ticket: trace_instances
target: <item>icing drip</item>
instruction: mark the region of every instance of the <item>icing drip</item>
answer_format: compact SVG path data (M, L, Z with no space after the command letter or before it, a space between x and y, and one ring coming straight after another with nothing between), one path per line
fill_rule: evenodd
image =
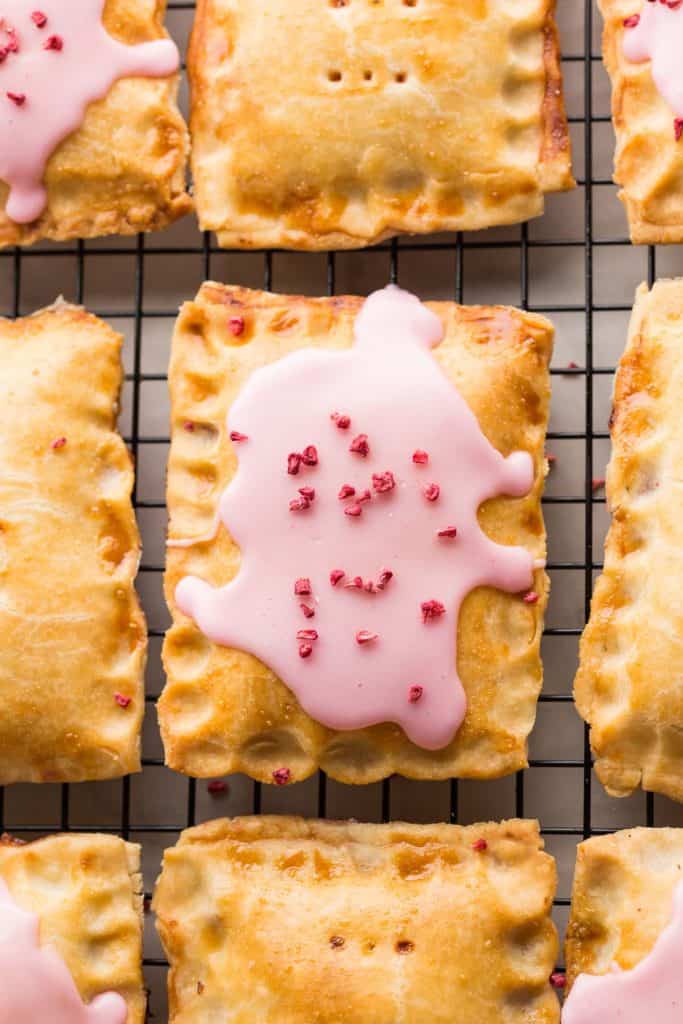
M89 104L104 97L118 78L129 76L162 77L175 72L179 64L178 50L170 40L157 40L133 46L124 45L108 35L101 20L105 0L38 0L41 9L36 13L36 0L0 0L0 177L10 188L6 209L7 216L17 223L28 223L41 216L47 201L43 178L47 162L58 145L81 125Z
M480 530L476 512L483 501L501 494L523 496L534 483L530 454L517 452L505 459L484 437L476 418L429 352L443 337L440 320L411 295L392 286L369 297L355 323L355 346L344 352L304 349L253 373L230 411L228 429L247 435L236 447L240 468L219 502L219 517L243 552L239 574L220 590L192 576L179 581L176 603L213 642L252 652L278 674L313 719L333 729L348 730L383 722L399 723L413 742L427 749L443 748L453 737L465 716L466 700L455 666L458 611L467 592L483 584L518 593L532 583L532 559L526 549L497 545ZM438 483L438 498L425 491Z
M18 907L12 899L4 881L0 878L0 1023L5 1024L44 1024L49 1020L50 1024L125 1024L127 1017L127 1007L124 999L116 993L107 993L96 997L88 1007L84 1005L66 965L54 950L39 945L39 921L37 916Z
M674 894L672 919L659 936L651 952L632 969L623 972L615 963L610 972L604 975L579 974L563 1007L562 1024L603 1024L613 1021L623 1024L640 1024L653 1018L659 1024L679 1024L683 1016L683 973L680 968L683 945L683 883L679 883Z
M668 103L676 117L683 117L683 65L681 61L681 51L683 47L683 4L679 4L674 0L644 0L640 14L626 19L622 50L628 60L637 63L652 60L652 77L659 93Z

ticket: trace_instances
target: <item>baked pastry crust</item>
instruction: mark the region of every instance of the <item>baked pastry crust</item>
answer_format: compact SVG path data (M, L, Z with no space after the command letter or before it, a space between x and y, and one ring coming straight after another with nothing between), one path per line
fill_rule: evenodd
M614 181L621 186L619 197L625 205L629 223L631 241L635 244L662 244L683 242L683 149L675 137L673 126L674 113L658 91L652 78L650 62L634 63L626 59L623 52L624 20L641 11L641 0L597 0L604 19L603 46L604 61L612 83L612 111L616 140Z
M3 711L0 721L0 783L80 780L116 777L139 769L139 735L144 708L143 675L146 646L146 626L133 588L141 548L130 498L134 476L129 455L115 427L122 374L120 355L122 338L101 321L78 307L58 304L23 320L0 320L0 594L0 684ZM115 694L132 699L128 707L118 705Z
M639 828L609 835L591 838L578 846L571 912L566 941L567 982L572 985L579 973L606 974L615 961L624 971L633 968L651 951L658 937L671 918L674 890L683 877L683 830L672 828Z
M680 488L683 435L680 412L683 395L683 360L680 353L683 330L683 280L658 281L650 292L644 284L639 287L630 323L628 342L617 372L611 426L613 449L607 476L607 495L613 518L606 542L604 568L594 590L590 619L580 645L580 667L574 687L578 711L590 725L596 773L611 795L626 796L639 786L683 801L683 693L680 682L683 671L683 614L680 581L683 570L683 505Z
M142 880L140 872L140 847L114 836L65 834L46 837L27 844L17 842L6 836L0 837L0 877L6 884L14 901L23 909L39 916L41 945L51 945L67 966L84 1002L89 1003L102 992L115 991L125 999L128 1007L127 1024L144 1024L146 999L142 976Z
M29 224L18 224L8 218L4 211L9 189L0 181L0 247L32 244L40 239L63 240L116 234L127 235L163 228L191 210L192 204L184 186L189 145L188 131L177 107L178 75L157 79L138 77L124 78L115 83L105 98L88 106L82 126L59 145L48 161L45 178L49 202L40 219ZM113 37L130 45L168 36L162 24L166 0L106 0L103 15L104 26Z
M543 851L537 823L522 820L469 826L335 823L283 817L258 817L210 822L184 832L177 846L166 850L154 901L159 931L170 961L170 1024L190 1024L231 1013L268 1024L303 1024L310 1021L373 1024L400 1019L405 1024L434 1021L558 1024L560 1008L548 982L557 949L556 932L549 916L556 884L555 861ZM484 852L472 848L483 838L488 846Z
M526 766L526 739L532 727L542 675L539 651L548 581L542 569L535 571L536 604L525 604L516 596L486 587L471 592L462 604L458 633L458 671L468 698L467 716L455 739L442 750L429 751L412 744L397 725L387 724L346 732L333 731L317 723L303 711L289 689L261 662L250 654L211 643L177 607L174 591L181 578L192 574L216 586L226 584L238 571L239 550L222 525L211 539L218 499L236 472L237 460L226 431L227 412L253 371L296 350L307 347L349 348L354 322L364 300L356 297L321 298L287 297L205 282L195 301L184 304L176 326L171 363L172 437L168 483L170 538L200 539L193 547L168 549L165 591L174 622L163 646L167 683L158 706L167 762L173 769L202 778L241 770L262 781L273 782L272 772L286 766L295 782L321 768L343 783L366 783L397 772L414 778L496 777ZM444 340L432 352L477 416L485 436L505 455L522 448L534 459L535 482L527 498L497 498L482 505L479 516L482 527L496 542L525 546L539 561L545 558L545 536L540 502L545 470L543 450L549 399L548 367L554 330L545 318L502 307L464 307L449 303L428 304L444 323ZM228 328L233 316L244 318L245 330L236 338Z
M192 88L193 177L201 228L216 232L220 246L231 247L285 247L308 250L359 248L402 232L423 233L441 230L469 230L522 221L543 212L543 193L572 187L569 137L563 103L554 0L517 0L501 5L453 4L445 0L399 5L280 0L259 5L243 0L199 0L187 64Z

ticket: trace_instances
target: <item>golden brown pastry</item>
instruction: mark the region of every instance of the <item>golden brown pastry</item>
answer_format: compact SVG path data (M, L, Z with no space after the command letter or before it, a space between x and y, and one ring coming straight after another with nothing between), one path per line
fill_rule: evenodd
M113 234L127 235L161 228L188 212L192 205L184 187L189 136L176 104L179 55L163 28L164 0L82 0L78 5L45 3L43 9L32 0L14 0L0 25L0 246L28 245L42 238L61 240Z
M683 280L658 281L650 292L644 284L637 291L626 350L617 371L611 426L613 449L607 476L607 495L613 519L606 541L604 568L594 590L590 619L581 642L579 671L574 685L578 711L590 725L596 773L612 796L626 796L638 787L683 800L683 646L683 612L680 583L683 572L683 509L680 462L683 437L680 411L683 398Z
M566 958L568 982L573 985L579 974L604 975L615 965L628 972L649 955L662 931L671 919L674 895L683 878L683 830L674 828L637 828L604 836L594 837L579 845L572 897L572 906L566 942Z
M515 0L500 5L476 0L373 4L360 0L274 0L256 5L248 0L199 0L188 60L192 91L193 175L201 228L216 232L221 246L247 248L271 246L310 250L364 247L400 232L424 233L440 230L469 230L522 221L542 213L544 193L571 188L570 149L562 95L554 0Z
M626 207L632 243L640 244L681 243L683 239L683 110L675 94L681 95L676 56L663 52L671 44L680 52L683 24L677 5L650 0L598 0L604 19L603 50L605 64L612 82L612 110L616 141L614 181L621 186L619 195Z
M113 836L72 834L49 836L26 845L0 836L0 1010L8 1024L43 1018L54 1022L77 1021L87 1024L143 1024L146 1004L142 975L142 882L140 874L140 847Z
M191 576L219 588L233 580L254 546L242 552L219 518L219 503L237 470L237 451L247 459L250 444L226 424L235 403L284 368L278 363L293 352L324 363L332 353L354 355L353 334L364 300L351 297L314 299L280 296L206 282L195 300L183 306L175 331L170 372L173 435L168 477L169 541L165 587L174 622L163 648L168 682L158 706L167 762L172 768L201 778L241 770L260 780L278 783L303 779L320 767L337 780L363 784L397 772L415 778L494 777L523 768L541 682L539 649L547 587L544 565L545 537L540 504L545 468L543 449L548 410L552 326L544 318L502 307L463 307L450 303L429 304L428 311L404 292L408 321L415 311L437 326L443 340L433 349L442 390L445 375L449 400L457 395L496 460L522 449L529 468L529 487L517 498L495 497L481 505L477 522L499 556L514 549L529 565L528 594L479 585L465 596L458 620L448 617L422 625L438 602L426 602L405 627L404 656L409 663L427 627L431 652L457 633L457 667L468 705L464 722L447 745L412 742L396 717L375 714L373 725L324 727L317 712L307 713L295 695L305 676L330 691L333 673L360 655L369 667L390 641L361 629L405 583L400 572L383 593L382 578L360 581L369 594L351 589L372 560L341 566L349 575L318 574L307 597L296 598L302 580L287 582L262 625L272 631L276 611L290 601L304 631L312 629L310 645L303 634L290 688L244 644L214 640L215 629L180 609L177 590ZM257 517L273 503L274 488L292 481L292 491L317 482L318 502L338 510L340 528L376 529L392 495L350 498L346 507L319 484L338 438L344 450L361 423L337 431L329 409L318 423L321 465L289 477L283 466L251 479L258 489L237 503L240 514ZM260 533L274 539L273 557L260 567L261 584L237 608L214 615L219 628L254 610L275 577L274 561L298 546L290 531L299 512L286 512L282 521ZM419 401L434 414L436 404L413 376L403 397L386 392L389 411L371 395L370 404L381 421L369 443L376 444L405 416L405 402ZM360 633L337 646L322 648L332 634L321 600L344 605ZM418 676L405 679L404 713L409 723L433 708ZM429 483L438 466L412 466L407 445L403 462L392 463L400 488ZM273 426L266 429L278 444L287 432L286 414L270 398L256 402ZM442 462L440 469L441 498L434 505L435 525L447 526L441 509L458 485ZM404 528L414 531L427 502L420 493ZM274 397L290 410L298 405L293 388L285 386ZM435 542L446 560L461 541L440 536ZM348 472L359 475L365 460L354 449L352 441ZM346 709L353 714L362 695L353 687ZM311 543L303 540L302 565L310 565ZM403 533L396 543L407 551L413 542ZM326 651L333 654L325 671L317 672ZM414 595L432 586L427 572ZM378 688L394 676L395 665L377 683ZM441 436L460 437L449 425ZM316 694L308 692L306 706L313 707ZM423 597L445 597L440 589ZM323 390L312 383L311 396ZM382 547L382 532L372 535ZM398 345L399 328L390 335Z
M146 646L145 623L133 588L141 549L131 502L133 471L125 445L115 429L122 372L120 357L122 339L106 324L79 308L61 303L22 320L0 320L0 662L0 688L3 710L0 719L0 784L22 781L75 781L116 777L139 769L139 732L144 709L143 674Z
M521 820L473 826L335 823L283 817L259 817L213 821L184 832L177 846L166 850L154 901L159 930L170 961L170 1024L193 1024L232 1015L235 1022L257 1020L263 1024L365 1024L442 1022L528 1024L558 1024L560 1007L548 983L558 943L549 915L556 884L555 861L544 853L536 822Z

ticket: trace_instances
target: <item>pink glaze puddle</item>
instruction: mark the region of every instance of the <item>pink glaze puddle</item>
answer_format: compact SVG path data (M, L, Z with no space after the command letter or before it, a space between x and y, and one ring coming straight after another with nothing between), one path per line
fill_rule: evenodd
M19 908L13 900L4 881L0 878L0 1024L68 1024L125 1024L127 1017L127 1007L124 999L116 993L107 993L96 997L89 1006L84 1006L67 966L53 949L39 945L39 921L37 916Z
M623 971L616 965L605 975L579 975L564 1005L561 1024L641 1024L652 1019L657 1024L679 1024L683 1017L683 974L680 969L681 953L683 949L683 882L677 886L674 894L672 920L662 932L650 953L631 970Z
M627 20L623 43L623 52L627 59L636 63L652 60L652 76L658 92L667 102L676 116L683 116L683 63L680 56L683 51L683 5L675 7L662 0L644 0L640 15Z
M369 297L356 321L354 348L341 352L304 349L255 372L230 410L228 429L248 435L238 443L239 469L220 501L219 517L242 551L241 569L233 581L219 590L192 576L181 580L175 594L179 606L214 643L250 651L278 674L312 718L333 729L348 730L383 722L399 723L413 742L429 750L446 746L463 721L467 703L456 669L457 622L462 599L475 587L486 585L517 593L532 585L533 559L525 549L494 544L479 528L476 511L484 500L503 494L522 497L531 489L534 474L531 455L517 451L506 459L486 440L473 413L429 352L443 338L440 320L413 296L391 286ZM296 476L287 473L288 455L313 445L318 464L301 464ZM422 602L439 602L444 609L423 621ZM311 581L311 594L294 594L295 582L302 577ZM354 440L366 434L369 454L351 451ZM350 427L341 430L331 417L336 411L351 418ZM440 485L438 500L428 501L423 490L432 482ZM420 448L429 454L427 464L415 464L412 454ZM344 484L354 487L356 494L342 501L337 495ZM346 585L357 576L374 591ZM329 574L342 569L346 577L333 586ZM437 536L454 525L457 537ZM383 569L394 574L380 588ZM317 636L297 635L300 630L314 630ZM307 488L316 491L306 508ZM305 506L290 512L290 502ZM307 618L302 603L315 614Z
M28 223L38 218L45 208L47 197L43 181L46 163L58 145L82 124L88 104L104 97L117 79L128 76L161 77L175 72L179 64L178 50L170 40L158 40L133 46L124 45L108 35L101 22L104 0L0 0L0 178L10 186L6 215L18 224ZM40 28L30 16L35 12L47 18Z

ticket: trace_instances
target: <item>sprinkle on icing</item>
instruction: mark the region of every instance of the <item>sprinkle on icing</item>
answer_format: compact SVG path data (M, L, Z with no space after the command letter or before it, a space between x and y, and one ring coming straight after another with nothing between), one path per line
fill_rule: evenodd
M534 483L530 454L517 451L505 459L485 438L472 411L432 356L431 348L442 340L442 323L413 296L392 286L369 297L355 323L355 346L345 351L303 349L253 373L230 411L228 429L239 424L251 441L238 449L239 469L220 501L218 515L242 552L240 572L227 586L218 589L195 577L183 578L175 591L178 605L214 643L249 651L264 662L288 685L309 715L330 728L350 730L382 722L398 722L413 742L427 749L440 749L452 739L464 718L467 703L456 669L457 622L463 598L475 587L486 585L514 593L528 592L533 580L533 559L526 549L495 544L480 528L476 513L483 501L498 495L524 496ZM293 587L301 578L310 581L315 598L316 640L300 635L302 608ZM425 500L425 453L431 471L444 485L437 502ZM317 496L301 510L300 475L291 476L295 464ZM358 431L352 440L338 428L340 409Z
M14 902L4 881L0 878L0 1021L21 1024L86 1024L125 1024L128 1015L126 1003L120 994L111 992L97 996L88 1007L84 1005L71 975L65 963L50 946L41 947L39 940L39 920L37 916L22 909Z
M635 63L652 62L651 73L657 90L670 107L674 115L673 128L675 139L679 140L683 134L683 75L681 56L683 48L683 0L643 0L641 12L624 19L623 51L626 58Z
M44 177L47 162L59 144L82 124L88 105L103 98L119 78L132 76L161 77L174 73L179 65L179 54L172 41L164 39L128 46L112 38L102 24L103 0L47 0L40 10L33 9L29 0L0 0L0 179L10 187L5 211L8 217L19 224L30 223L42 214L47 201Z
M639 1024L651 1020L661 1024L680 1024L683 1005L683 973L680 968L683 945L683 883L679 883L674 893L672 918L660 935L651 951L631 970L622 970L615 963L607 974L599 975L579 974L567 998L562 1013L562 1024L606 1024L613 1021L623 1024Z

